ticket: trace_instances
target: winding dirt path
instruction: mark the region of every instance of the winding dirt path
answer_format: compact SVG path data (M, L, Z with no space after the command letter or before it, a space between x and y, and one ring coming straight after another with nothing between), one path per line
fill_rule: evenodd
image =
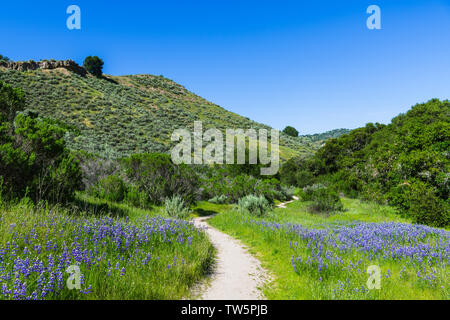
M281 203L276 206L276 207L281 208L287 208L286 205L293 202L297 200L299 200L299 198L295 196L293 196L293 200Z
M249 253L245 247L237 240L208 225L206 221L209 217L194 218L194 225L205 230L214 246L217 250L217 255L213 273L210 279L201 285L196 291L200 292L196 296L202 300L263 300L264 297L258 288L259 288L268 280L267 273L261 266L259 261Z

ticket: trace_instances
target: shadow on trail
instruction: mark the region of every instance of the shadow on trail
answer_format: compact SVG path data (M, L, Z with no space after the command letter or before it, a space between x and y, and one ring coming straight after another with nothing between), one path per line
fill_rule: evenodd
M197 208L193 211L200 217L205 217L214 215L219 213L218 211L210 210L206 210L202 208Z

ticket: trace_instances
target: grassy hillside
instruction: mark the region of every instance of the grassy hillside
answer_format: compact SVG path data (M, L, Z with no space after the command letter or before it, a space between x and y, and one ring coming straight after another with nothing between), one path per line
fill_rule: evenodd
M105 157L114 158L142 152L165 152L171 149L170 136L175 128L192 128L195 120L202 120L204 128L216 127L220 129L231 128L270 128L228 111L190 92L180 85L162 76L142 75L94 77L90 75L83 76L62 68L50 70L41 69L24 72L0 67L0 79L13 86L22 88L26 94L26 103L30 111L38 112L42 116L61 121L73 129L64 137L69 147L75 150L85 150ZM322 142L309 136L295 138L281 134L281 157L285 159L295 156L310 154L319 148Z

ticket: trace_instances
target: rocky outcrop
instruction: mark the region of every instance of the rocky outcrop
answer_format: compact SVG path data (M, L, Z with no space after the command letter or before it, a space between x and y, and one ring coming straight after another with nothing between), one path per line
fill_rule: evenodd
M30 71L39 69L48 70L52 69L63 68L83 76L88 72L82 67L78 65L75 61L71 60L62 60L58 61L52 60L42 60L38 62L30 60L32 61L20 61L16 62L8 61L0 61L0 66L3 67L14 70L23 71Z

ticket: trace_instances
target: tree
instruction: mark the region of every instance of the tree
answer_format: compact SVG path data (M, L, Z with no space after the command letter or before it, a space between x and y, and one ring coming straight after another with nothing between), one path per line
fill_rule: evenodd
M9 58L0 54L0 62L8 62L11 60Z
M15 114L24 109L24 96L23 91L0 82L0 190L5 191L1 196L9 199L20 198L27 194L31 198L37 202L43 199L55 202L64 202L72 200L75 192L81 185L81 172L79 163L65 147L64 138L65 130L57 126L50 120L40 118L36 116L27 116L25 112Z
M22 111L24 109L25 101L25 96L23 91L19 88L14 88L8 84L4 82L0 81L0 121L7 120L11 124L13 123L15 116L18 111Z
M104 63L98 56L88 56L84 61L83 66L87 71L95 76L100 77L102 76L102 71Z
M284 133L290 136L294 137L298 137L299 133L295 128L291 126L287 126L283 131L283 133Z

